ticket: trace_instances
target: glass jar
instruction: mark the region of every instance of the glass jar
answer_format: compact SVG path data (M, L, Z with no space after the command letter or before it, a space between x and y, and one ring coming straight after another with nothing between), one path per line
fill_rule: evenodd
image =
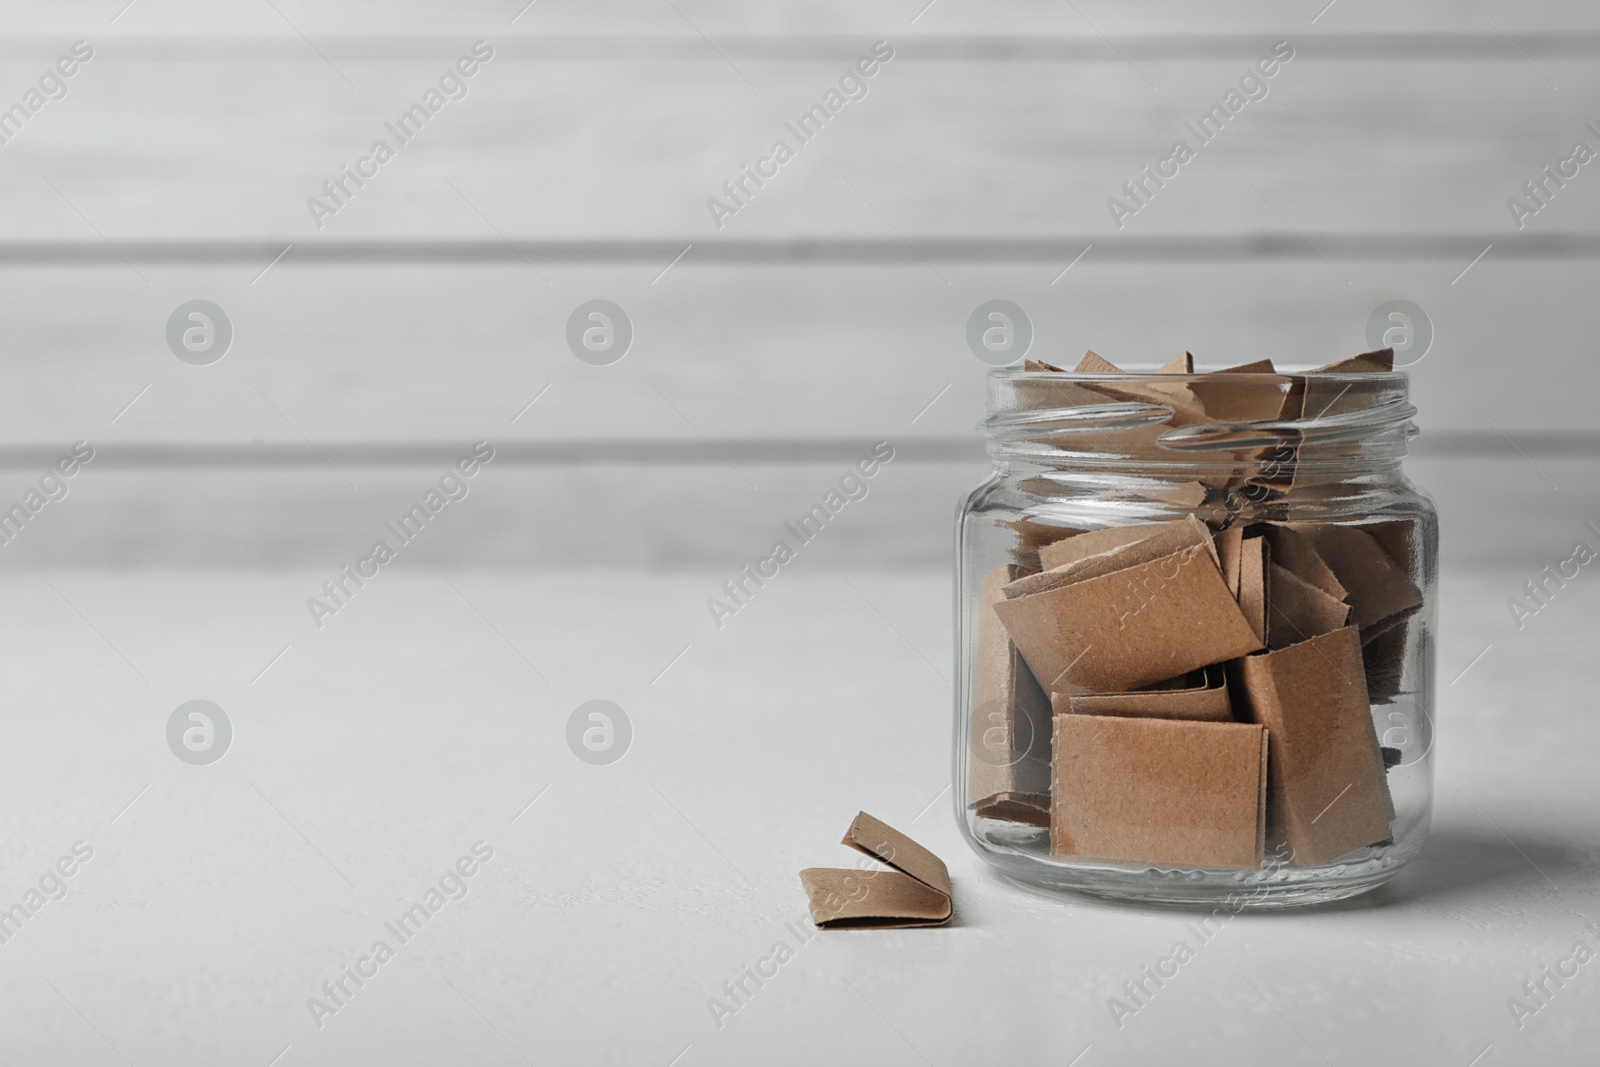
M961 829L979 855L1009 876L1036 885L1119 899L1245 909L1307 904L1352 896L1382 884L1422 849L1431 814L1437 521L1432 502L1400 469L1413 426L1404 372L1267 372L1261 364L1240 374L1091 374L1004 368L990 372L985 432L995 471L969 493L959 514L955 793Z

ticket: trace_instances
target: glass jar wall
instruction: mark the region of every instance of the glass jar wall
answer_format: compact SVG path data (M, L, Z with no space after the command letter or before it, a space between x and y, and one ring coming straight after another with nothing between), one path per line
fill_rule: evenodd
M1337 899L1379 886L1421 850L1430 818L1437 520L1431 503L1400 468L1413 417L1404 373L1385 372L1085 374L1007 368L991 372L985 431L995 470L967 496L959 518L955 790L960 826L977 853L1008 875L1033 884L1124 899L1256 909Z

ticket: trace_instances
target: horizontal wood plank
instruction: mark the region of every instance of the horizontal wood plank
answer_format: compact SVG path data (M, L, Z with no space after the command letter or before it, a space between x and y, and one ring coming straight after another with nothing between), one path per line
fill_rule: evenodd
M1307 366L1364 348L1369 317L1385 301L1406 298L1426 309L1437 339L1411 373L1423 431L1484 434L1595 430L1592 403L1600 378L1589 349L1600 328L1600 307L1591 297L1600 264L1504 262L1492 251L1479 261L1388 263L1352 260L1170 265L1098 262L1093 249L1066 272L1067 263L740 268L697 265L692 253L676 265L545 265L542 277L529 265L350 268L296 266L291 256L272 268L145 268L148 282L127 265L88 269L0 269L0 325L7 347L4 390L0 390L0 445L73 441L307 446L385 442L653 440L975 438L987 367L967 348L966 321L980 302L1003 297L1021 305L1035 326L1032 356L1070 362L1090 346L1115 360L1152 365L1187 347L1212 367L1264 357ZM630 318L635 336L627 356L609 367L582 363L567 346L566 324L579 305L598 297L617 303ZM167 346L166 323L178 305L200 297L219 304L233 323L232 348L210 367L182 363Z
M606 568L715 564L731 576L785 536L784 524L809 511L849 468L848 458L806 463L741 462L743 476L720 463L665 468L624 463L536 468L491 464L468 483L467 495L447 505L399 552L398 569L436 566ZM317 567L328 577L368 552L376 539L398 540L383 524L396 521L437 484L444 466L352 471L354 486L330 470L96 470L92 463L70 483L69 495L48 505L0 549L9 573L53 573L62 568ZM1541 457L1535 462L1560 490L1551 487L1521 456L1461 461L1413 457L1407 473L1439 503L1446 565L1517 564L1531 578L1550 559L1565 559L1593 516L1592 502L1600 491L1600 459ZM800 554L799 566L949 566L956 505L990 470L982 459L944 463L903 462L899 455L869 482L868 496L847 506ZM10 506L35 482L22 471L0 473L0 501ZM287 603L297 610L314 587L293 593ZM699 618L704 599L692 599L685 609Z
M8 28L21 32L171 33L197 36L235 32L289 36L292 26L318 42L331 34L485 31L532 33L629 33L689 34L697 28L707 34L901 31L905 32L1136 33L1419 31L1487 32L1497 25L1515 38L1532 33L1600 28L1600 12L1583 0L1547 0L1536 5L1518 5L1510 0L1481 0L1475 7L1446 0L1418 0L1402 5L1364 5L1326 2L1286 4L1272 0L1212 0L1203 4L1159 0L1131 5L1102 0L1066 5L1044 0L783 0L678 0L672 5L615 0L361 0L331 5L310 0L277 0L274 5L222 5L200 0L128 3L124 0L88 5L44 5L10 0L1 8Z
M1587 102L1600 94L1600 70L1590 57L1517 62L1318 59L1318 37L1303 37L1291 62L1207 144L1188 129L1247 74L1248 59L1155 58L1132 65L920 59L913 40L806 143L786 127L822 101L872 35L831 59L726 61L710 49L700 62L642 60L550 62L498 55L404 143L388 129L473 39L438 42L433 59L323 61L319 56L268 61L116 59L110 45L1 148L0 219L9 242L332 242L374 240L500 241L841 239L883 242L940 238L1029 239L1070 233L1115 242L1166 236L1488 234L1514 238L1600 232L1600 182L1584 168L1535 215L1514 219L1507 201L1581 139L1600 149ZM1182 137L1197 153L1159 188L1140 169L1158 166ZM0 63L0 83L23 93L49 57ZM357 188L341 168L360 165L380 139L396 152ZM770 174L761 188L747 177L737 199L722 188L758 164ZM787 164L762 163L780 139L795 152ZM1123 187L1144 180L1142 204ZM1112 197L1135 211L1113 218Z

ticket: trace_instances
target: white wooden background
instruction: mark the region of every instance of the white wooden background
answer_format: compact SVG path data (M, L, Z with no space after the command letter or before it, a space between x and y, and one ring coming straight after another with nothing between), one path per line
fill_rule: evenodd
M1069 359L1086 346L1133 363L1192 348L1203 361L1319 361L1364 347L1367 316L1384 300L1408 298L1429 312L1437 340L1415 372L1420 476L1467 516L1483 497L1517 504L1511 520L1461 523L1460 558L1499 556L1533 518L1550 517L1556 541L1595 496L1599 244L1600 168L1587 168L1519 233L1505 201L1600 121L1600 12L1585 3L1269 4L819 3L237 4L117 1L1 7L0 103L12 103L77 39L96 54L0 155L0 490L20 494L53 449L82 438L101 449L94 490L103 513L26 548L38 559L154 559L193 536L188 560L325 555L316 537L388 506L353 490L358 468L443 465L464 440L493 439L520 474L522 508L557 491L572 505L510 534L481 527L463 553L516 542L527 559L611 558L634 533L631 497L660 531L644 558L722 559L816 494L859 443L888 437L921 472L903 477L899 505L874 509L862 539L923 561L943 558L951 501L984 467L976 440L984 368L965 347L965 318L983 299L1014 299L1036 323L1034 354ZM1212 144L1119 232L1104 203L1280 39L1296 54ZM316 229L304 204L479 38L496 56L343 210ZM704 203L880 39L897 53L830 125L719 231ZM220 364L191 368L167 352L163 327L173 307L196 296L216 301L234 321L234 346ZM630 355L609 368L583 365L564 346L566 316L595 296L624 306L637 331ZM162 535L108 549L104 532L132 496ZM264 513L244 531L222 522L201 538L183 503L202 484L209 515ZM210 470L158 493L110 472L193 470ZM277 483L259 470L286 466L302 473ZM396 502L416 479L394 474Z
M1599 520L1600 163L1588 167L1519 233L1504 202L1600 120L1600 6L1589 1L1019 0L344 0L0 0L0 110L79 39L96 57L0 151L0 512L77 439L97 458L0 553L7 703L0 733L0 907L81 834L97 849L94 864L0 953L0 1062L103 1064L940 1062L1566 1064L1593 1060L1597 983L1581 977L1521 1032L1504 1000L1564 953L1595 900L1592 578L1517 632L1504 602ZM1345 909L1232 921L1225 940L1125 1034L1105 1018L1103 998L1169 946L1187 916L1040 898L986 875L957 838L949 805L949 538L956 499L987 467L977 439L985 369L965 347L966 317L994 297L1018 302L1036 324L1035 355L1155 362L1187 347L1213 366L1263 356L1306 364L1361 350L1372 309L1405 298L1427 309L1438 338L1412 380L1423 432L1409 466L1443 511L1438 810L1428 854L1393 887ZM803 912L795 870L846 860L834 841L859 806L908 830L952 863L959 915L952 929L823 938L723 1033L703 1002ZM490 880L325 1030L307 1020L305 996L478 836L500 849ZM499 454L389 572L319 631L307 620L306 599L480 438ZM897 457L751 608L714 632L704 600L881 438ZM897 56L725 229L713 227L704 202L879 39ZM1281 39L1297 58L1123 230L1112 227L1104 202ZM479 38L496 58L321 231L304 203ZM634 716L635 749L610 768L579 763L563 733L574 707L602 696ZM236 328L232 350L212 367L179 363L163 339L171 311L195 297L220 303ZM621 363L593 368L566 350L567 316L594 297L623 305L638 336ZM210 768L178 762L162 731L175 706L214 699L236 723L235 746Z

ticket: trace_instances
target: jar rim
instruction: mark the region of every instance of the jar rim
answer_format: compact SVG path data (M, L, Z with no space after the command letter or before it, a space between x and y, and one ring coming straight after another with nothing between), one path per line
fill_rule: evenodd
M1094 372L1028 370L1020 365L991 368L990 377L1048 380L1097 382L1110 384L1149 381L1180 383L1199 381L1216 381L1224 374L1229 382L1263 382L1287 379L1302 379L1315 382L1352 382L1399 385L1409 383L1409 372L1402 370L1379 372L1320 372L1284 368L1269 372L1200 372L1187 374L1152 371Z
M1304 471L1368 470L1397 466L1415 430L1407 371L1337 372L1283 370L1199 373L1042 371L1018 365L992 369L988 377L988 412L981 425L993 458L1056 467L1068 465L1152 472L1235 464L1255 450L1269 449Z

